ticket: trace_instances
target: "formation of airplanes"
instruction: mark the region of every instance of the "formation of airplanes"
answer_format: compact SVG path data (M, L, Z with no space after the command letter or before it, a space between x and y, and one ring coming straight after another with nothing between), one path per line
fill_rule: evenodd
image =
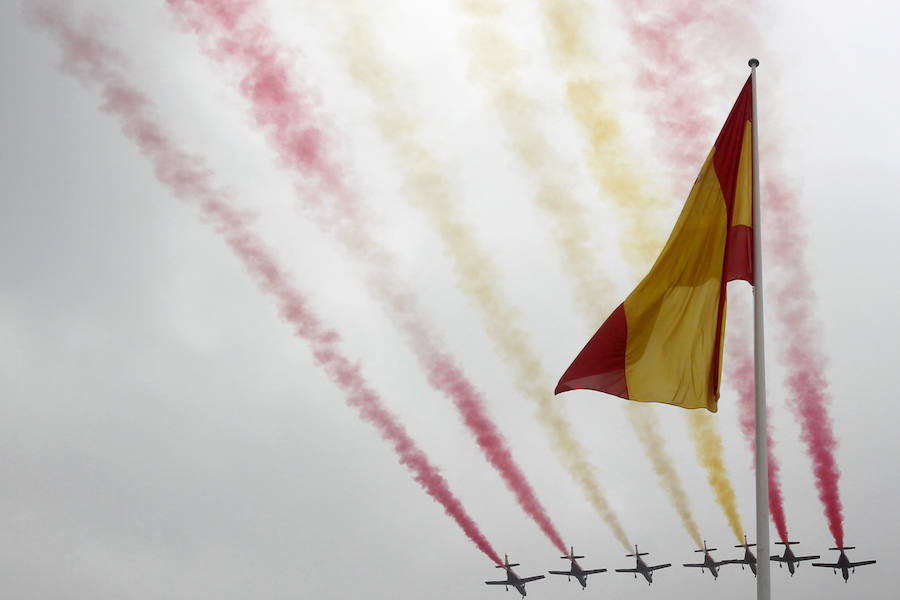
M703 573L708 570L714 579L718 578L720 566L739 563L742 569L748 566L755 577L757 570L757 559L750 548L756 545L749 543L744 535L744 543L734 547L744 549L744 557L735 559L716 560L709 554L717 549L708 547L704 539L703 548L694 551L704 555L702 563L684 563L683 567L700 568ZM508 592L509 587L514 587L524 599L526 595L525 584L545 578L544 574L528 577L519 577L511 567L521 566L517 563L509 563L508 556L504 555L504 565L496 565L506 570L506 580L486 581L486 585L504 585ZM835 563L812 563L812 566L832 568L836 574L839 569L846 584L856 567L875 564L877 560L866 560L852 563L844 551L856 549L851 546L829 548L841 552ZM577 561L585 556L575 555L574 548L570 547L569 553L561 558L570 562L569 571L548 571L554 575L564 575L570 580L574 577L584 590L586 588L588 575L603 573L608 569L583 569ZM633 554L626 554L630 558L635 558L635 568L614 569L616 573L633 573L635 580L639 574L644 577L648 584L652 584L654 571L673 566L668 563L648 566L641 557L649 554L639 552L636 544ZM770 560L778 563L779 567L786 565L792 577L801 562L821 558L817 555L803 556L795 556L790 547L798 542L774 542L785 547L784 554L771 556Z

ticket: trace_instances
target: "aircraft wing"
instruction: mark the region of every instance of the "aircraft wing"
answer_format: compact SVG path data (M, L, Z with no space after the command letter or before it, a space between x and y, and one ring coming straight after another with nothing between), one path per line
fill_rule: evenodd
M554 571L550 570L552 571L547 571L551 574L563 575L570 576L574 576L574 573L571 571Z
M683 564L684 567L694 567L705 568L708 566L704 563L690 563L688 564Z
M545 576L543 575L539 575L535 576L522 578L520 578L520 582L522 583L526 583L538 580L545 578Z
M713 561L715 562L715 566L718 567L726 564L730 564L742 562L744 562L740 560L724 560L720 561Z
M776 555L770 556L770 560L781 563L785 563L790 561L785 560L782 556Z
M615 572L626 573L635 573L639 572L638 569L634 568L626 568L622 569L615 569Z
M607 569L602 569L584 570L583 573L585 575L596 574L603 573L607 571Z
M652 572L653 571L658 570L664 568L671 567L671 564L667 563L665 564L657 565L648 567L648 570Z
M514 585L508 580L505 580L501 581L486 581L483 583L490 585Z
M864 561L856 562L851 562L849 566L853 568L860 566L868 565L877 563L876 562L876 560L868 560Z
M821 557L817 555L813 556L805 556L795 557L794 561L797 562L809 560L813 560Z
M836 563L812 563L812 566L819 567L838 568L841 566Z

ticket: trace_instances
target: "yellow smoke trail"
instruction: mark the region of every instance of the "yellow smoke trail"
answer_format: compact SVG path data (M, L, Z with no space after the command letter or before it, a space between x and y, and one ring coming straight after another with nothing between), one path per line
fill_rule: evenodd
M543 113L540 103L528 93L519 76L519 60L514 49L514 45L494 23L493 19L502 8L503 1L493 0L487 6L474 1L461 3L469 14L477 19L465 33L465 38L474 58L471 67L471 75L489 93L503 126L509 134L509 143L514 153L534 178L536 186L536 201L545 212L554 215L551 223L553 239L562 251L566 269L575 282L578 307L593 325L599 320L597 305L610 297L611 285L604 272L591 257L596 253L591 244L592 237L591 220L585 207L576 200L570 191L569 168L550 151L548 139L537 124Z
M736 504L736 496L729 480L727 470L722 460L723 448L721 438L713 416L705 411L693 410L689 415L691 426L691 433L695 443L695 447L698 459L707 471L709 483L715 493L717 501L724 510L730 526L738 541L742 540L743 530Z
M601 73L597 66L603 62L594 50L589 29L593 12L590 4L577 0L542 0L543 23L554 64L566 79L566 96L569 108L587 143L586 158L591 173L597 183L610 194L602 198L612 202L621 214L625 228L622 244L626 260L635 268L636 274L642 274L655 258L664 242L663 228L657 216L664 205L660 193L648 185L642 160L631 151L629 140L619 117L621 105L612 76Z
M505 8L504 0L492 0L488 8L474 0L461 0L461 6L475 22L467 32L466 39L473 52L472 74L489 93L509 137L512 148L536 180L538 188L537 196L540 207L551 217L558 243L562 249L567 268L574 279L579 307L589 326L597 326L597 305L609 299L609 286L599 275L602 271L586 244L594 232L588 227L585 208L567 191L566 180L569 171L555 158L545 137L538 125L538 101L527 93L516 73L520 66L513 42L507 38L496 21ZM661 482L689 534L699 546L700 538L683 486L665 448L657 420L650 410L627 403L626 412ZM575 85L568 95L579 100L585 116L600 124L593 131L598 142L608 137L605 126L618 125L613 119L603 118L607 112L588 109L588 99L599 94L600 87ZM633 216L627 222L632 229L640 227L647 208L640 207L625 213ZM660 247L642 243L629 252L633 262L637 252L654 254ZM594 163L598 167L609 154L604 148L604 154L598 156ZM565 19L556 18L558 22L565 24ZM576 40L575 46L583 44Z
M398 81L369 31L373 20L365 17L360 1L343 0L343 29L339 50L355 83L373 99L374 122L380 133L392 146L404 164L409 199L426 215L432 228L437 231L453 259L461 289L474 300L481 313L485 327L503 359L513 367L518 390L537 403L539 421L549 434L563 465L578 484L603 521L609 526L615 538L626 548L630 546L621 523L606 498L581 445L575 437L569 423L559 411L551 393L552 379L548 377L524 330L518 324L520 314L500 289L498 267L461 218L456 207L455 191L440 161L419 136L421 121L402 100L406 90Z
M602 62L592 46L589 28L593 15L589 4L576 0L542 0L543 23L556 67L567 76L566 88L569 107L587 142L587 158L591 173L599 185L607 191L626 222L623 242L625 257L635 270L642 273L647 265L651 264L663 243L663 229L653 215L659 214L660 202L645 186L647 178L637 158L631 156L627 137L617 114L615 83L599 75L596 65ZM736 497L722 458L722 446L717 422L693 410L688 420L698 459L707 472L709 482L738 540L742 540L742 530L736 504Z
M623 150L625 138L621 123L616 120L608 95L603 92L607 85L597 80L577 80L566 83L567 98L571 112L588 141L587 162L590 171L599 185L609 193L603 198L612 200L620 213L624 223L624 231L621 241L626 261L637 271L645 272L663 246L664 238L661 234L663 228L658 218L661 201L646 185L646 172L639 169L638 164L628 158L628 153Z
M659 434L659 425L656 413L652 411L651 407L632 402L627 404L626 410L628 417L639 437L644 443L644 449L653 466L654 470L660 478L661 483L671 499L686 529L698 547L702 547L701 537L690 510L688 498L663 444L662 438Z

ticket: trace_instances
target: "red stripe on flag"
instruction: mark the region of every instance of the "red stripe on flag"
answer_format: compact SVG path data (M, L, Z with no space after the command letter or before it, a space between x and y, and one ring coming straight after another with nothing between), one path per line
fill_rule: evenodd
M623 303L612 313L582 350L564 374L555 390L555 394L576 389L590 389L607 393L629 399L625 368L625 358L627 343L627 322Z
M752 94L751 81L749 77L738 97L715 143L715 152L713 160L715 170L727 207L730 225L735 195L735 190L746 122L752 120Z
M732 279L745 279L752 284L752 250L753 240L752 229L745 226L732 226L737 180L745 131L745 123L752 120L752 77L748 77L714 145L713 165L725 201L728 229L722 273L717 328L713 357L712 369L710 375L714 398L719 399L720 386L722 330L724 326L724 313L726 298L726 283ZM716 407L709 409L715 412ZM746 234L738 230L746 230ZM734 272L739 274L733 277Z
M741 279L753 285L753 229L745 225L736 225L729 228L726 246L725 265L723 281L726 282Z

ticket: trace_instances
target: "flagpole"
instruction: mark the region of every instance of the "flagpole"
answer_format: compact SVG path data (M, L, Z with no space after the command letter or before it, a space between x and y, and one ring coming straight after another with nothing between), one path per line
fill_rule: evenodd
M770 565L768 475L768 454L767 449L763 311L763 286L762 267L759 174L757 93L756 88L756 67L760 64L757 59L751 58L748 63L751 68L752 108L752 171L753 183L752 198L754 249L753 256L754 338L755 395L756 530L757 544L757 600L771 600L770 572Z

